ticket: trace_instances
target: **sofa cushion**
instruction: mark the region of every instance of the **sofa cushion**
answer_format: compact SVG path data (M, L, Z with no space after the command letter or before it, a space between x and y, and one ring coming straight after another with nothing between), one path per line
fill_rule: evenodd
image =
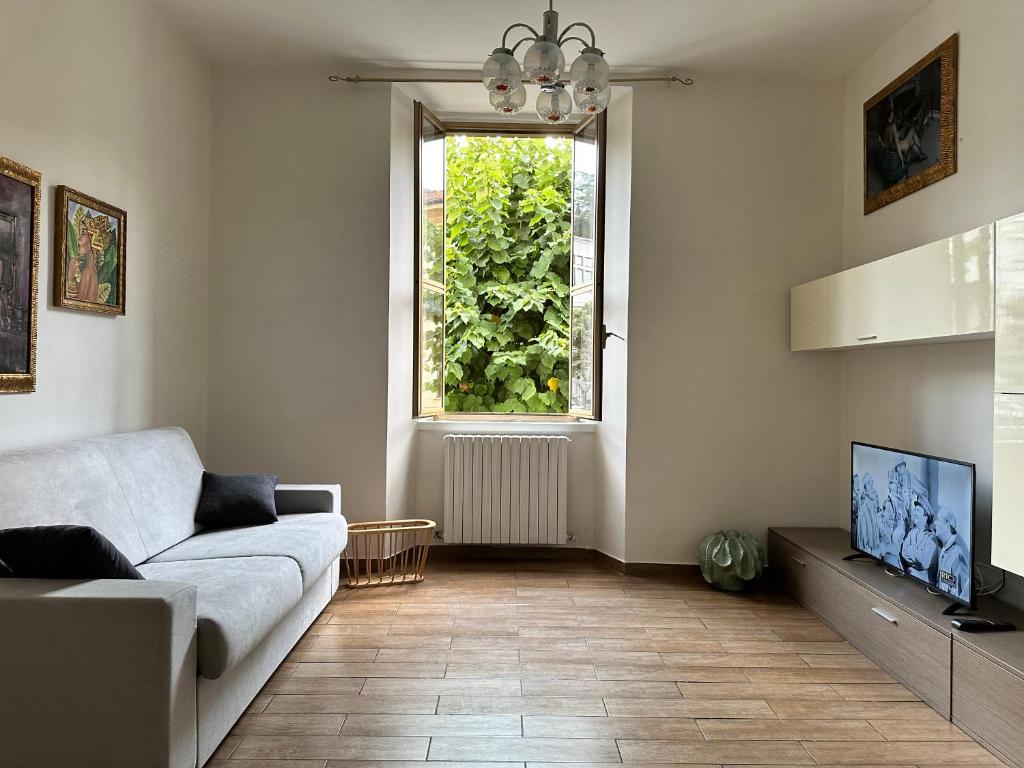
M201 491L203 467L188 433L180 428L164 428L138 432L113 435L88 441L100 449L107 459L133 515L149 556L162 551L192 535L196 530L194 518Z
M62 443L0 453L0 528L63 524L90 526L106 537L135 565L192 535L196 529L194 517L201 489L203 467L187 432L179 428L165 428Z
M294 560L284 557L238 557L141 564L138 569L147 580L174 581L197 587L198 672L205 678L216 679L250 653L299 601L303 593L301 576Z
M195 522L205 530L270 524L276 522L278 518L275 502L275 491L279 478L271 474L246 474L232 475L204 472L201 496L195 517Z
M230 557L267 556L287 557L294 561L300 571L304 590L313 583L340 553L347 539L347 523L341 515L322 513L283 515L274 525L219 530L200 533L151 558L150 563L160 563Z
M0 576L6 568L14 577L49 579L143 579L142 575L108 539L90 526L58 525L24 527L0 530Z
M90 526L106 536L134 565L144 561L149 555L137 525L135 516L108 461L100 447L91 441L75 441L35 448L23 449L0 453L0 528L66 524Z

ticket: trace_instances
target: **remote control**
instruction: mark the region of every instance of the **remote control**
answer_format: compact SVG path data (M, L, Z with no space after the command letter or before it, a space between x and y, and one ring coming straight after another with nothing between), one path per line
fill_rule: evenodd
M987 619L975 618L964 618L951 620L951 626L955 629L965 632L982 632L1011 631L1016 630L1016 626L1008 622L998 622Z

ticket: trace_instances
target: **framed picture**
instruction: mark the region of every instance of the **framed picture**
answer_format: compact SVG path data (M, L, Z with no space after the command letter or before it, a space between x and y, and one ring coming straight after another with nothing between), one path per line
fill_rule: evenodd
M41 174L0 155L0 393L22 393L36 391L36 344L38 313L38 289L41 194Z
M125 270L126 212L113 206L64 186L58 186L56 195L54 249L54 306L110 315L125 315Z
M864 104L864 211L865 215L917 191L956 172L958 35L954 34Z

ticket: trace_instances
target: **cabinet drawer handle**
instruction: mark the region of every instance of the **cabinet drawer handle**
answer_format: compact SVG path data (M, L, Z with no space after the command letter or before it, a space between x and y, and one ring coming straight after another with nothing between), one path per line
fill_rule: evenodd
M881 609L874 606L871 610L883 619L888 622L894 625L898 625L898 619Z
M872 335L858 336L858 341L864 341L875 340L878 338L876 333Z
M803 561L792 555L789 555L790 559L802 567L806 567L806 562Z

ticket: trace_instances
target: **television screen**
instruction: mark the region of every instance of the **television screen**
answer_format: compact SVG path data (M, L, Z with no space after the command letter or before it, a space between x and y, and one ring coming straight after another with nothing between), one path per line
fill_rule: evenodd
M974 465L854 442L852 446L851 540L853 549L882 561L959 603L972 606L973 559Z

